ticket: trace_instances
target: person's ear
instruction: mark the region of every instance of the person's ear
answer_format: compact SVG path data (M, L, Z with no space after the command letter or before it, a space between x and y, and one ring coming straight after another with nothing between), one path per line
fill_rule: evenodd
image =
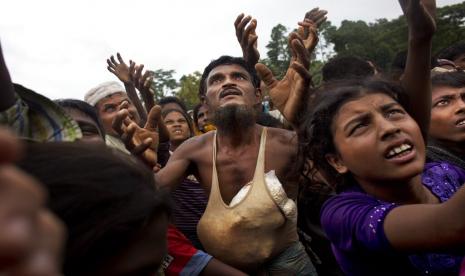
M341 158L338 154L326 154L325 157L328 163L340 174L344 174L348 172L348 169Z

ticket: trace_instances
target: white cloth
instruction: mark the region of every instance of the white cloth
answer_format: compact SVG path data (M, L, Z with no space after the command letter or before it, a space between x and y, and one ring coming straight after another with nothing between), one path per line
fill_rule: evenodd
M288 198L286 193L283 188L282 185L276 175L274 169L265 174L265 181L269 191L273 199L288 220L295 221L297 220L297 207L295 203L292 199ZM250 183L244 186L233 198L228 206L232 207L240 203L247 194L251 187Z
M119 83L115 81L109 81L100 84L87 92L84 98L85 101L91 105L94 106L102 99L110 95L117 93L126 93L124 87Z

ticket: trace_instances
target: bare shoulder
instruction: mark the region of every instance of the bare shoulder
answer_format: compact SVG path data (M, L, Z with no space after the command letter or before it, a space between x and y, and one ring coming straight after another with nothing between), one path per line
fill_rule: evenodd
M208 149L212 142L214 134L214 132L209 132L207 133L199 136L195 136L188 139L181 144L175 151L173 155L174 157L175 153L178 156L183 156L183 158L190 158L194 157L199 154L200 154L206 149Z
M297 141L297 136L296 132L278 128L268 128L267 133L267 140L274 145L280 145L280 147L284 147L287 150L295 148L296 150L298 139Z

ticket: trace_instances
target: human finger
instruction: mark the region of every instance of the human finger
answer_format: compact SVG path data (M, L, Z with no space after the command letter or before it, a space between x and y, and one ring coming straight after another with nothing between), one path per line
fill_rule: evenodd
M252 19L251 16L245 16L247 17L243 18L236 28L236 34L239 41L240 42L242 42L243 32L244 34L245 27L251 20Z
M153 141L152 138L145 138L140 144L135 146L131 151L132 154L135 155L140 155L148 149L149 149Z
M144 67L144 65L142 64L138 66L136 70L135 78L139 80L140 80L141 74Z
M157 128L158 124L158 122L162 120L161 117L161 107L158 105L157 105L152 108L151 108L147 117L147 121L145 127L147 129L154 130Z
M120 64L121 64L125 63L122 57L119 52L117 54L117 58Z
M242 13L238 15L234 23L235 28L237 29L237 27L241 21L244 17L244 13Z
M110 57L111 62L116 65L118 65L118 64L115 59L113 55Z
M20 143L14 135L9 130L2 128L0 128L0 164L7 162L11 162L18 159L20 157L22 150L21 144Z
M301 64L297 62L293 62L291 65L291 69L292 67L306 83L310 81L311 81L311 76L308 70Z
M108 59L106 60L108 65L108 66L112 68L116 66L110 61L112 60Z
M136 132L137 128L136 124L134 123L132 123L127 126L124 132L121 136L121 139L125 144L128 149L133 149L136 145L133 140L135 132Z
M15 166L5 165L0 168L0 186L1 184L0 197L0 228L0 269L13 264L20 261L24 256L28 252L32 249L36 227L36 218L37 212L45 202L46 194L37 181L30 176L19 170Z
M301 39L293 39L291 43L291 48L295 51L297 60L300 63L306 68L309 68L310 64L309 52L308 51L305 47Z
M272 88L276 85L277 81L270 69L265 65L260 63L256 63L255 68L261 80L264 82L267 87L271 89Z
M46 276L44 275L56 276L60 275L62 255L66 231L64 225L49 211L43 208L39 213L37 220L37 229L34 242L34 246L31 251L21 263L8 271L9 275Z
M257 22L255 19L252 19L250 23L245 30L242 36L242 39L241 43L244 44L249 40L249 36L251 35L255 35L255 31Z
M120 136L123 134L123 130L122 125L123 127L123 121L129 116L129 112L127 109L123 109L118 111L112 123L112 127Z

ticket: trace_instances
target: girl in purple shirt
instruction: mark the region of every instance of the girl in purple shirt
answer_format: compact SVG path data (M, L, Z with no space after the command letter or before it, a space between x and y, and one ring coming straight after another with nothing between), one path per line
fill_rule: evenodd
M458 275L465 245L465 189L459 189L465 181L465 172L459 168L447 163L425 163L425 146L419 126L406 111L401 88L383 81L355 81L338 85L322 93L311 117L305 123L301 150L306 158L312 161L308 171L310 176L317 171L323 174L328 182L335 185L339 193L324 204L321 215L322 225L332 244L333 251L344 272L349 275ZM458 255L447 255L443 252L452 252L456 249L460 250Z
M439 162L425 164L425 143L423 137L427 137L431 107L431 94L429 64L432 34L435 28L433 17L435 4L434 0L407 0L399 1L406 16L409 27L409 54L405 71L400 85L378 80L355 81L327 84L317 94L312 105L312 111L303 124L300 136L300 155L305 174L310 178L318 174L337 189L338 195L328 200L322 207L321 218L322 226L332 244L333 251L344 272L349 275L458 275L465 248L465 188L460 187L465 181L465 174L463 170L449 163Z

